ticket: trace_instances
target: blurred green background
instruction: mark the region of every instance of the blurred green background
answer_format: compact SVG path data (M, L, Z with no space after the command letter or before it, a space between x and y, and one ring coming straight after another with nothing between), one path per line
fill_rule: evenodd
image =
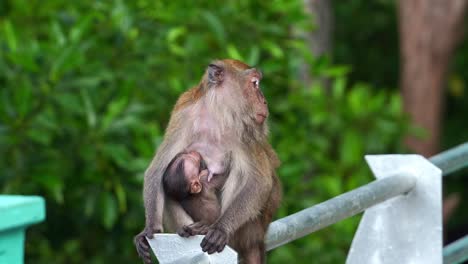
M30 229L27 236L26 263L139 263L132 239L144 226L144 214L141 196L143 173L162 138L173 104L181 93L198 82L207 64L214 58L236 58L262 69L264 77L262 87L270 105L271 142L283 162L278 172L283 183L284 199L277 217L282 217L357 187L373 180L362 155L369 153L405 153L401 139L414 130L403 113L398 89L399 57L395 1L334 1L335 30L332 56L317 58L311 54L301 33L314 30L313 20L305 11L301 0L257 1L154 1L144 0L128 1L2 0L0 4L0 193L43 195L47 201L47 221ZM343 263L360 217L354 217L270 252L268 263L332 263ZM450 69L442 143L444 149L468 140L466 116L468 101L465 86L467 80L468 42L464 41ZM328 79L326 89L320 82L304 86L299 73L306 63L315 77ZM467 212L457 212L449 224L451 230L466 230ZM447 180L446 192L467 189L460 173Z

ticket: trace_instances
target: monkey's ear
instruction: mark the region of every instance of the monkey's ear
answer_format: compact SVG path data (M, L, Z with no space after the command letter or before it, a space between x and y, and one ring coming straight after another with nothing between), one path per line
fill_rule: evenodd
M214 64L210 64L208 67L208 79L209 83L215 84L219 84L223 82L224 78L224 71L223 67Z
M189 192L192 194L196 194L201 192L202 188L202 184L197 180L195 181L190 182L190 188Z

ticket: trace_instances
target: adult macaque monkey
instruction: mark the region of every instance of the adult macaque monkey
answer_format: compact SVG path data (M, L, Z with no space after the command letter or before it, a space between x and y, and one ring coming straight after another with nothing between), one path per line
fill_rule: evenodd
M150 251L145 237L152 238L154 233L163 232L163 217L165 227L174 231L182 227L191 235L206 234L201 244L202 250L210 254L222 251L227 243L237 251L244 263L265 263L264 235L273 215L280 203L281 189L275 170L280 165L276 154L267 140L268 132L266 121L268 114L267 102L259 86L262 76L260 71L236 60L216 60L209 65L200 83L180 96L173 110L163 141L145 174L144 189L143 193L146 218L146 224L144 230L134 238L139 255L147 263L151 263ZM162 183L162 176L171 160L181 151L196 151L202 155L210 172L214 178L224 174L227 178L220 194L221 208L221 216L209 227L199 223L194 223L190 216L184 211L180 204L165 196Z

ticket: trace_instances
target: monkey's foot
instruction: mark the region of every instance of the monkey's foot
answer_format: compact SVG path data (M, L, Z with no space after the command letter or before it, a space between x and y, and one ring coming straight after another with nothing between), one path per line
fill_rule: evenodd
M196 235L206 235L209 229L209 225L206 224L202 222L196 222L189 225L186 225L181 228L178 229L177 232L180 236L184 237L188 237Z
M150 264L152 263L151 258L150 247L148 242L146 238L147 237L151 239L152 238L154 233L160 233L160 231L151 231L145 228L144 230L134 237L134 243L136 247L138 255L142 259L145 264Z
M215 252L221 252L224 248L226 245L228 241L228 236L226 232L218 228L214 227L213 227L211 228L210 228L205 237L202 241L200 245L201 245L203 251L209 253L207 254L211 254Z

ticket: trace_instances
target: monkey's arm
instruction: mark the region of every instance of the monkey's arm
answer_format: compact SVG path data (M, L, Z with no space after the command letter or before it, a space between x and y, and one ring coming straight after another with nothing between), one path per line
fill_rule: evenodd
M220 218L210 228L201 244L202 249L210 254L222 251L227 243L230 236L237 231L237 229L250 220L258 216L261 212L262 208L266 203L272 187L272 177L268 175L255 174L257 175L245 175L246 181L242 188L232 200L232 202L225 208L223 208L223 212ZM230 180L242 177L234 174L230 174L225 186L229 187L229 184L233 184ZM252 173L258 173L254 169ZM236 171L231 171L231 173L236 173Z
M172 158L180 152L186 147L184 133L182 128L184 123L187 118L187 113L186 108L189 104L190 100L193 96L195 89L190 89L180 96L172 112L166 131L164 139L145 173L143 194L145 209L146 224L144 228L162 232L163 230L163 213L165 198L165 196L162 184L162 176Z
M278 156L271 146L270 145L266 145L265 147L265 151L267 154L273 168L276 169L281 165L281 162Z
M144 185L143 192L143 197L145 209L145 229L151 229L148 230L156 233L163 232L163 228L162 221L165 199L164 191L161 182L163 171L161 162L157 157L161 155L156 155L153 159L149 167L145 173ZM164 152L164 146L161 147L159 152ZM151 239L152 234L148 235Z
M152 238L154 233L163 232L163 215L165 200L165 195L162 183L162 176L170 161L175 155L184 149L184 137L180 134L180 130L175 129L179 126L180 118L185 118L180 113L173 113L167 129L166 130L166 135L156 154L145 173L143 195L145 210L145 228L133 239L138 253L145 263L151 263L151 259L148 242L147 242L145 237ZM170 208L176 211L184 210L181 208Z
M151 264L151 257L149 245L145 237L152 238L154 233L158 233L163 232L162 220L165 198L165 197L161 182L164 162L161 156L166 150L167 146L168 145L163 142L159 148L157 153L145 173L143 195L145 210L145 227L139 234L135 236L134 241L138 254L146 264Z

